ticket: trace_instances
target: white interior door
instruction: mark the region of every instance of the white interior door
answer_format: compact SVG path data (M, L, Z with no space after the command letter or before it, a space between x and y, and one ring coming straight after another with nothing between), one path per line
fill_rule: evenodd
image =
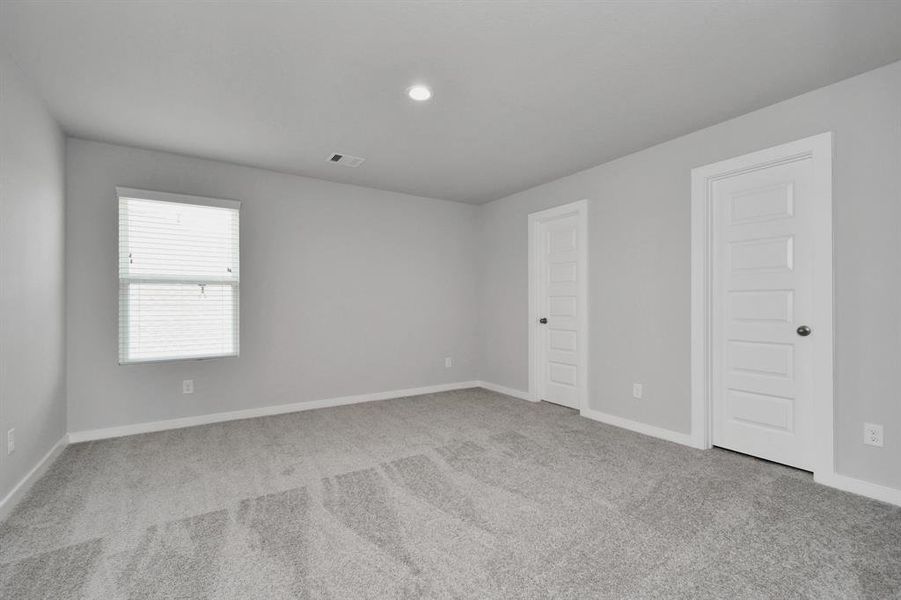
M586 385L585 368L585 329L587 322L585 295L586 261L585 217L584 202L530 215L531 229L533 289L533 344L536 348L532 367L534 384L538 388L532 392L538 399L577 409L581 408Z
M816 229L829 205L822 196L813 159L801 157L763 167L735 171L712 181L709 193L712 203L711 360L712 444L811 471L814 460L814 350L818 340L818 327L828 324L814 322L814 262L817 256Z

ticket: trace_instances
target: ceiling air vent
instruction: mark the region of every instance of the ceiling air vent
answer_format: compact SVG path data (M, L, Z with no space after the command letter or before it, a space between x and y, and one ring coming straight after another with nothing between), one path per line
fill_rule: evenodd
M364 158L338 153L334 153L329 156L328 161L337 164L348 167L358 167L364 162Z

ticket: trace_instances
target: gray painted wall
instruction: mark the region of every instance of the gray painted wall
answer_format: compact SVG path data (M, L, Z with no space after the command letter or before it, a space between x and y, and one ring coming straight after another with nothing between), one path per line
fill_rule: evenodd
M692 168L829 130L834 132L835 361L837 472L901 489L901 185L901 61L625 157L482 206L477 222L481 258L478 263L480 342L480 379L522 390L528 387L527 310L527 213L585 198L590 200L589 234L590 306L591 334L589 380L591 409L686 433L690 430L690 174ZM885 425L885 448L863 446L863 422ZM645 399L637 401L631 398L631 382L643 382Z
M334 183L165 153L70 139L67 147L68 376L69 432L212 413L474 379L476 300L474 218L477 207ZM117 185L241 200L241 354L240 358L117 366ZM181 394L181 380L194 378L194 395ZM445 369L444 357L454 356L454 368Z
M0 58L0 500L29 472L66 432L64 334L65 295L64 275L64 138L37 95L33 93L12 64ZM16 429L16 452L7 456L7 430Z

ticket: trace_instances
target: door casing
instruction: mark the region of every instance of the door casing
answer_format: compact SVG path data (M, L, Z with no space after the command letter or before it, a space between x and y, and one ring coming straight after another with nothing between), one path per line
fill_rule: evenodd
M578 249L579 270L578 274L577 299L578 306L582 307L582 318L580 330L577 335L577 354L580 365L577 377L578 385L578 410L583 411L588 409L588 346L589 334L588 275L588 199L583 199L578 201L529 214L528 221L529 267L528 271L529 305L528 311L529 321L528 335L529 353L529 396L532 401L540 401L544 382L544 373L539 345L539 309L540 225L545 222L569 216L575 216L578 222L577 234L581 242Z
M814 231L813 295L814 299L813 314L804 317L815 329L817 338L813 353L814 382L812 395L814 400L811 413L813 434L813 465L815 478L819 480L830 478L834 473L834 401L833 360L834 336L833 311L832 172L832 132L827 132L796 141L693 169L692 175L691 222L692 255L691 260L691 436L693 446L703 449L712 448L712 305L713 225L712 184L719 179L800 160L812 159L816 192L823 203L816 216Z

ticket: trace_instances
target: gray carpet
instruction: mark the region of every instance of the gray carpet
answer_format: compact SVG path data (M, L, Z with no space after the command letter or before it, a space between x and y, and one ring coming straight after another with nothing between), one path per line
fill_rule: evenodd
M170 431L70 446L0 528L0 599L33 599L476 598L895 599L901 598L901 509L815 485L808 474L720 450L701 452L593 422L565 408L521 401L482 390L467 390Z

